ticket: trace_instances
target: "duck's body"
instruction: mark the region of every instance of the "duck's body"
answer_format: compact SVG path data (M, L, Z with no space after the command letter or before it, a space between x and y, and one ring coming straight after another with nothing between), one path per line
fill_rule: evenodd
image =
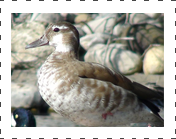
M63 116L81 125L88 126L119 126L132 123L153 123L157 126L163 126L163 120L157 115L158 109L151 110L149 105L148 107L145 101L140 101L146 99L148 100L156 98L162 100L162 96L156 92L149 89L137 83L131 81L124 76L111 70L104 66L99 64L82 62L77 59L77 53L79 45L79 35L76 29L69 23L65 22L61 22L56 25L50 25L43 36L37 41L27 46L27 48L35 47L39 45L49 44L55 47L56 49L47 59L40 69L38 83L40 93L44 100L57 112Z

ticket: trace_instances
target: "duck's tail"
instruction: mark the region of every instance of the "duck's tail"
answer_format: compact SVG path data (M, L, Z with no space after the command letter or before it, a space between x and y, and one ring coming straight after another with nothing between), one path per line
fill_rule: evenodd
M164 88L155 84L156 83L147 83L146 86L155 91L162 96L163 96L163 98L161 97L160 99L156 98L145 100L142 99L141 101L159 118L159 122L160 121L158 126L164 126Z

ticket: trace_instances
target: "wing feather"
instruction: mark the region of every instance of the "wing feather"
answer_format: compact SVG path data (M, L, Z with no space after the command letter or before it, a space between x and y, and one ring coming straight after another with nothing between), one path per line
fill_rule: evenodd
M139 98L144 99L162 98L163 98L163 95L162 95L156 91L148 88L136 82L134 82L129 79L123 75L119 73L115 72L108 68L102 65L97 63L81 62L77 62L77 67L80 67L76 70L78 70L78 75L79 77L90 78L99 80L103 81L110 82L115 85L118 86L119 86L132 92L138 96Z

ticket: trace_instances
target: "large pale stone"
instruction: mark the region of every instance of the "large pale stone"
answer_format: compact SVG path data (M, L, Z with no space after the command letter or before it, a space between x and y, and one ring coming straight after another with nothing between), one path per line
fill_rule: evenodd
M37 82L36 70L34 69L30 69L32 70L14 70L11 77L11 107L13 108L17 108L21 107L26 108L36 108L41 112L47 112L47 111L49 107L46 103L42 98L40 95L37 85L38 80Z
M98 33L94 33L96 34L90 34L85 36L80 39L80 43L82 47L86 50L87 50L96 44L100 44L100 43L104 44L110 37L110 35L108 34Z
M143 69L145 74L163 74L164 72L164 46L162 45L158 45L154 44L147 52L145 55L143 65Z
M85 61L89 62L93 62L100 63L116 71L118 71L122 73L123 74L133 74L133 73L141 71L142 65L142 61L140 55L125 49L126 47L126 45L120 44L112 44L107 47L106 45L102 44L96 44L88 50L84 58L85 58Z
M92 20L92 18L90 14L84 13L80 13L82 14L78 14L75 19L75 22L76 24L82 22L87 22ZM83 23L82 25L84 25Z
M88 26L86 25L84 25L82 29L88 34L92 34L92 33L88 27L89 26L93 32L96 33L104 33L102 32L110 33L112 29L115 24L116 16L115 14L110 14L105 17L97 18L96 19L91 21L87 23L88 25Z

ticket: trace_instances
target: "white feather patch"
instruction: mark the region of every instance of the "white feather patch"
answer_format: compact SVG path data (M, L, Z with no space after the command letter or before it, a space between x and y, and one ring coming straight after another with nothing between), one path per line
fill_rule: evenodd
M62 42L63 36L62 34L58 34L58 35L53 36L52 40L49 42L51 46L53 43L54 47L57 43L57 45L64 43Z
M68 46L62 44L61 46L57 46L55 51L60 52L67 52L71 51L71 48Z
M63 25L61 26L53 25L52 29L54 30L54 28L65 29L69 28Z
M56 50L56 51L61 52L68 52L72 49L69 45L65 45L62 40L63 39L63 35L62 34L58 34L58 35L53 36L53 38L49 43L49 45L54 46L55 46Z
M16 122L12 114L11 119L11 126L15 127L16 126Z

